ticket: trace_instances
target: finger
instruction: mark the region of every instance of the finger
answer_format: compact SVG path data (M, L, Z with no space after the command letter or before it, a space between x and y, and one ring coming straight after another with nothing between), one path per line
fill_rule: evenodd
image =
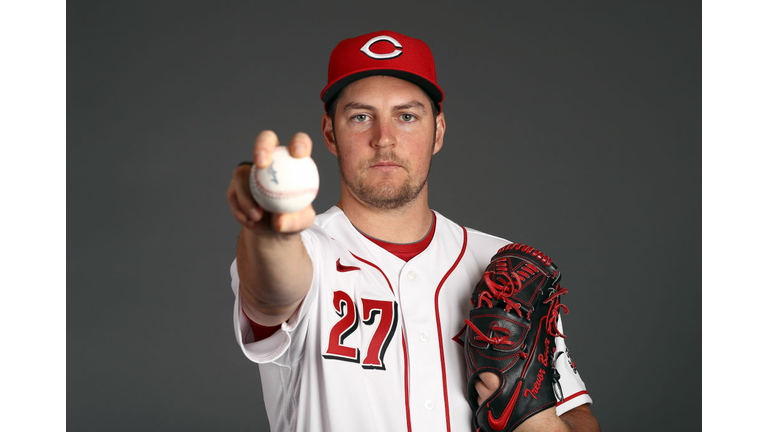
M477 401L478 405L482 405L493 393L480 379L475 382L475 389L477 393Z
M248 181L246 176L246 180L233 182L235 183L236 193L238 204L248 218L256 222L258 222L262 218L264 211L255 201L251 193Z
M238 202L237 195L234 188L230 187L227 194L227 199L232 212L236 220L244 226L251 229L255 229L257 221L251 219L243 210Z
M251 210L245 210L242 208L235 192L228 194L228 201L233 214L236 220L249 229L255 229L258 223L262 218L262 211L257 207Z
M312 206L310 205L305 208L297 212L280 214L274 214L272 220L273 230L284 233L294 233L302 231L310 227L314 222L316 214Z
M312 149L312 143L311 139L308 134L302 132L296 133L289 144L289 152L292 157L297 158L307 157L311 155Z
M237 221L243 224L247 223L248 219L247 217L240 207L237 201L236 194L234 188L231 184L227 191L227 201L233 214Z
M493 372L481 372L478 379L474 383L478 396L478 404L480 405L497 391L501 385L501 378Z
M228 193L228 199L236 217L240 222L252 228L249 224L245 223L238 217L236 213L242 213L248 221L257 222L263 217L264 211L256 204L250 191L249 182L250 171L251 167L247 166L241 166L234 171L233 176Z
M265 168L271 165L273 149L279 145L278 136L272 130L264 130L257 137L254 144L254 164L260 168Z

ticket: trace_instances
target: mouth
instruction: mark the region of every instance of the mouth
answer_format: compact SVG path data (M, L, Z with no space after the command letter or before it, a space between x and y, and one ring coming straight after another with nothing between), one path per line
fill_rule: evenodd
M378 161L371 165L370 164L370 168L382 172L391 172L403 167L395 162L389 161Z

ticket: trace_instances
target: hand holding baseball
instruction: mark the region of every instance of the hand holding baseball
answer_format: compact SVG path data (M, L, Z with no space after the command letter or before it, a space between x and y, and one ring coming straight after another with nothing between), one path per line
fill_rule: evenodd
M317 170L311 158L312 144L310 137L304 133L296 133L287 147L279 147L277 135L272 131L267 130L260 133L254 143L253 156L254 166L239 166L234 172L227 194L228 200L234 216L244 227L253 230L261 226L283 233L292 233L299 232L311 226L314 221L315 213L311 203L317 192ZM253 197L259 198L260 205Z

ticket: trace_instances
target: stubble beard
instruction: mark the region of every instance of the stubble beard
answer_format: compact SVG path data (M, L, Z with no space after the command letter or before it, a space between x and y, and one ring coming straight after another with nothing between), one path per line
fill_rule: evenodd
M352 178L347 177L342 168L344 161L337 145L337 151L340 174L343 182L355 197L372 207L384 210L389 210L401 208L414 201L426 185L432 160L430 155L429 168L423 179L415 178L406 161L401 158L390 149L379 152L375 157L357 166L355 170L356 175ZM369 167L381 161L390 161L399 165L406 170L407 174L403 182L398 186L387 180L378 186L365 182L365 174ZM432 146L434 150L434 141Z

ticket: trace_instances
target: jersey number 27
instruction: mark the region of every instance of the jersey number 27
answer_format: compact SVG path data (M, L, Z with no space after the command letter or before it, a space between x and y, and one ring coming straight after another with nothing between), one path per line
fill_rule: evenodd
M386 370L383 360L387 349L393 337L398 321L398 308L397 303L393 301L375 300L362 298L363 325L370 326L375 324L377 315L379 317L377 326L367 348L365 357L362 362L362 368ZM331 329L328 347L322 357L327 359L347 361L360 364L360 348L344 345L345 339L356 331L360 322L355 304L349 295L343 291L334 291L333 306L340 319Z

